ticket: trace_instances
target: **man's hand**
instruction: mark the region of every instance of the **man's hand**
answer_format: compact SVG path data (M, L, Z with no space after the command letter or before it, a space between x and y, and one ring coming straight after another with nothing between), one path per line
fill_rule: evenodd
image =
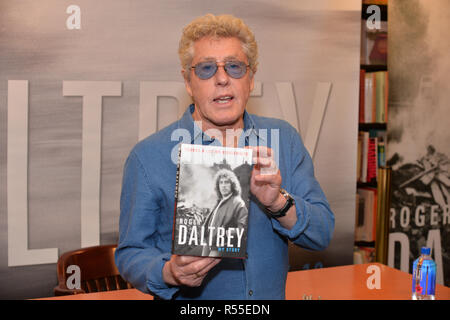
M282 178L273 155L273 150L266 147L260 146L258 147L247 147L253 149L253 159L254 167L251 174L250 189L251 193L257 198L259 202L271 211L274 212L281 210L287 201L280 192L280 187L282 182ZM291 229L297 221L297 218L295 206L292 206L288 211L284 217L276 218L284 228Z
M278 205L280 194L280 188L282 180L280 172L274 159L272 149L260 146L261 147L250 147L253 151L253 159L254 167L252 171L250 185L250 189L252 193L259 201L263 205L269 209ZM276 211L280 208L276 208L272 211Z
M200 257L190 256L172 255L170 260L166 262L163 268L163 280L170 285L183 285L192 287L196 287L200 286L207 273L222 260L220 258Z

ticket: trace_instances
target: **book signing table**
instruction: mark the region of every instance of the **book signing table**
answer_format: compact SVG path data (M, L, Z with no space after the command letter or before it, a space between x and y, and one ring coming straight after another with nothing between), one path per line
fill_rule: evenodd
M288 273L286 289L286 300L411 300L412 275L379 263L369 263L308 270L294 271ZM153 300L152 296L141 292L136 289L127 289L94 293L43 298L43 300ZM450 300L450 288L436 283L436 300Z

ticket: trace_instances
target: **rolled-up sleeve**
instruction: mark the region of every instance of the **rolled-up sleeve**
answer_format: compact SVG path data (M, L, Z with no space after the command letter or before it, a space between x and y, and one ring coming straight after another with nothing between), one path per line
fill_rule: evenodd
M150 293L164 299L171 299L179 288L168 286L163 280L162 269L166 261L170 259L171 254L160 247L157 240L161 238L158 232L158 226L161 212L157 193L150 188L149 181L141 162L136 154L132 151L125 164L123 177L120 207L119 234L119 242L115 254L116 265L123 278L129 282L136 288L143 292Z
M273 228L279 233L288 238L294 243L305 249L316 250L322 250L326 248L331 240L334 229L335 218L327 200L318 182L314 176L314 170L311 158L302 141L300 136L295 129L291 128L289 153L283 154L289 158L284 161L286 168L279 168L283 170L283 187L291 194L295 201L297 220L296 224L290 229L284 228L276 219L272 219Z

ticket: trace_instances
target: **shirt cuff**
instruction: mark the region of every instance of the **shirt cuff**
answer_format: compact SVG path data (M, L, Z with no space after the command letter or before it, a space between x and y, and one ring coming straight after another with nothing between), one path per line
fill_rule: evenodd
M149 270L147 271L146 280L147 287L150 292L155 295L162 299L168 300L172 299L174 295L179 291L179 287L169 285L164 282L162 274L162 270L166 262L170 260L171 254L169 253L165 253L155 258L153 263L149 266Z
M299 237L304 231L307 227L309 223L310 219L310 215L308 211L309 210L305 210L305 201L301 197L291 194L295 201L297 220L294 226L290 229L284 228L277 219L273 218L271 219L273 228L280 234L288 238L292 241Z

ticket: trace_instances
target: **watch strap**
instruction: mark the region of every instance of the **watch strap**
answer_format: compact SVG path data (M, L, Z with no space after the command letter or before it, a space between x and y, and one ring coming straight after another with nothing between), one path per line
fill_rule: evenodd
M280 188L280 192L282 195L286 200L286 202L284 206L279 210L275 212L274 212L267 208L266 209L269 215L273 218L277 218L285 216L288 210L295 204L295 200L292 197L287 191L282 188Z

